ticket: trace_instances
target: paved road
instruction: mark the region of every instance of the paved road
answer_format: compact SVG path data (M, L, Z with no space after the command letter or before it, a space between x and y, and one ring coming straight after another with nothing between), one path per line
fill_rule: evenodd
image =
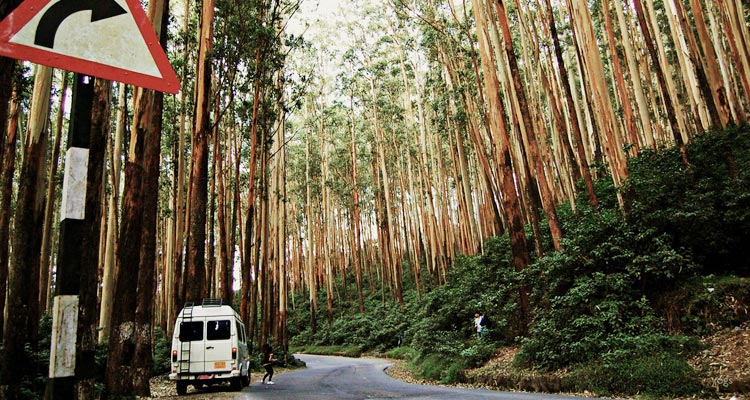
M359 359L305 355L296 356L306 363L308 368L282 374L274 377L275 385L263 385L259 382L254 382L241 393L234 393L236 399L289 400L293 399L312 400L412 399L417 400L478 400L483 399L528 400L555 399L566 400L576 399L575 397L493 391L478 389L469 389L409 384L391 378L384 373L384 369L389 365L388 361L376 359Z

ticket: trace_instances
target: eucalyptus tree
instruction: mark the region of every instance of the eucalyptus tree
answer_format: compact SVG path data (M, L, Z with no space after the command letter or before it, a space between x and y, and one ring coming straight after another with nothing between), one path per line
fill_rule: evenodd
M215 0L202 0L198 46L198 56L196 61L195 104L192 137L192 144L189 192L189 205L187 247L186 251L187 255L185 274L185 301L198 302L207 295L205 276L205 259L208 183L208 173L210 122L209 108L211 103L211 94L212 60L210 56L213 48L214 32Z
M6 295L8 288L8 281L10 257L10 226L12 214L13 179L15 172L16 151L18 141L17 134L19 130L19 110L21 99L19 95L19 81L12 77L12 73L15 66L15 61L5 58L0 58L0 84L4 93L0 93L3 97L0 112L6 112L0 126L5 134L2 143L3 150L0 154L3 158L2 167L2 200L0 212L0 257L0 294L0 305L4 310L6 305ZM0 368L0 397L6 396L11 389L10 384L16 377L12 371L6 371L6 365L2 364ZM0 317L0 326L3 330L3 343L7 324L4 311ZM0 15L5 15L6 10L0 8Z
M361 217L362 209L360 202L360 187L362 180L360 173L359 158L361 143L358 139L357 121L355 117L355 89L353 80L346 75L352 71L346 71L340 75L338 80L343 96L348 95L348 102L341 106L348 107L346 118L346 129L349 133L349 158L347 166L341 166L344 171L349 171L351 175L343 177L351 191L351 196L347 205L349 212L352 234L350 244L351 257L354 268L354 274L360 313L364 314L363 276L362 233L362 221Z
M116 274L113 297L119 300L113 303L109 341L109 350L105 381L108 396L116 397L136 394L143 396L150 395L150 382L152 364L155 279L157 217L159 194L158 185L160 173L163 104L164 96L162 92L137 87L133 96L134 108L133 128L131 132L130 145L125 164L125 189L122 208L122 226L119 239L121 246L117 255L119 267ZM148 15L154 25L162 47L166 48L169 0L160 0L149 3Z
M17 135L19 128L19 109L21 100L19 96L18 81L13 87L9 110L8 122L5 136L0 142L3 150L0 154L2 158L0 180L2 184L0 191L0 293L6 294L10 251L9 239L11 215L11 207L13 192L13 178L15 174L16 152L18 140ZM6 296L2 295L0 299L0 309L5 310ZM4 328L4 311L0 316L0 329Z
M284 142L283 137L273 137L281 125L280 116L284 116L283 81L279 77L285 61L283 26L290 13L294 12L298 6L298 1L275 1L245 2L218 1L215 28L215 47L212 53L216 86L213 93L215 108L212 125L215 135L222 135L226 140L216 137L216 149L220 151L234 146L234 193L231 212L220 205L218 221L208 220L209 224L219 223L220 261L223 276L221 285L225 297L231 293L231 269L235 229L231 221L241 221L240 238L241 271L240 314L248 322L251 340L255 337L257 325L257 300L263 299L259 341L263 342L271 336L276 318L272 313L280 308L271 283L275 282L272 267L265 262L268 256L266 247L270 232L264 229L268 209L268 165L271 161L271 144L277 140ZM224 179L219 154L214 153L216 182L221 186ZM240 180L246 178L247 187L243 195ZM239 212L241 197L245 199L244 213ZM220 190L218 197L221 203L226 203ZM228 143L222 149L221 142Z
M100 344L106 343L109 338L111 322L111 313L114 296L115 262L115 244L118 231L118 210L122 164L121 159L123 138L125 134L125 127L127 116L127 86L123 84L118 84L118 102L116 108L115 125L115 137L110 142L110 165L109 169L110 191L107 203L108 206L104 255L101 282L99 328L100 327L98 340Z
M187 224L189 211L186 184L188 164L187 155L192 152L192 141L187 140L188 124L193 123L189 118L193 113L187 110L192 110L195 103L193 93L195 93L193 85L183 84L175 112L179 114L176 122L178 127L177 138L172 149L173 166L172 177L172 203L171 208L174 215L174 222L172 226L169 256L168 261L169 265L167 282L171 282L170 287L164 292L169 295L168 302L170 311L168 315L170 321L175 321L177 314L185 301L185 286L183 281L185 240L188 228ZM196 14L191 12L191 0L184 0L182 27L175 36L176 45L182 50L172 57L178 60L180 79L182 83L195 81L195 69L191 68L198 47L197 32L198 24ZM169 326L167 332L172 332Z
M51 310L51 293L52 261L50 256L52 252L52 238L54 231L53 217L57 212L56 206L57 182L57 178L62 139L63 125L67 95L69 72L61 70L60 73L61 89L58 93L59 99L59 105L55 116L54 141L51 151L51 155L47 181L46 203L44 212L43 233L41 247L41 254L39 302L42 313L49 313Z
M38 344L39 304L39 280L42 227L44 208L44 201L47 158L47 125L50 109L50 98L53 69L48 67L37 66L34 76L34 87L22 162L20 170L18 196L16 202L16 212L13 226L12 245L13 250L8 277L8 281L5 325L3 334L2 391L8 398L19 396L19 388L14 383L19 381L22 376L30 373L30 366L24 353L24 348L28 344L31 349L36 349Z
M572 161L573 166L573 178L577 180L579 176L583 178L590 203L595 209L598 205L598 200L594 188L592 175L588 161L585 152L581 126L578 116L575 112L576 108L569 80L561 73L558 77L564 93L567 109L569 114L568 118L570 129L576 151L577 159ZM552 7L550 0L545 0L545 7L549 33L553 42L555 58L558 67L560 71L564 71L566 63L563 56L563 52L556 24L555 13Z

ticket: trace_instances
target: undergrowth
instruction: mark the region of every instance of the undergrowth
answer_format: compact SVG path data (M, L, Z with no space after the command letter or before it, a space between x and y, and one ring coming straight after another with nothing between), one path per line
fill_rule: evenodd
M503 346L521 346L511 368L565 376L553 386L610 395L685 396L701 392L700 375L686 361L700 349L697 335L747 320L747 298L735 294L748 292L750 269L750 198L750 129L745 127L704 134L688 146L689 165L683 164L678 149L641 150L638 158L630 159L628 180L617 189L606 176L595 183L600 207L592 209L585 195L578 195L576 204L562 204L557 212L563 231L562 251L553 251L548 233L543 239L546 253L541 257L531 254L532 266L516 272L507 236L488 239L481 255L457 257L443 285L422 278L418 294L412 274L413 266L404 265L404 303L387 301L387 286L365 294L365 314L360 313L353 278L338 282L337 303L331 314L322 309L311 319L306 295L298 294L289 325L294 345L354 346L361 351L375 351L410 360L411 368L422 377L449 383L466 381L466 370L485 364ZM476 311L483 311L490 322L489 334L479 339L473 330L472 319ZM531 322L527 326L519 317L519 292L529 289ZM312 328L309 320L330 321ZM725 149L732 149L733 166ZM431 276L422 264L422 277Z

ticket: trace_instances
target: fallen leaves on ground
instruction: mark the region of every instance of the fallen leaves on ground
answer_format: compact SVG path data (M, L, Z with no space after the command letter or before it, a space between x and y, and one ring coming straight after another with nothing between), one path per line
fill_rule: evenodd
M740 326L732 329L725 329L703 339L703 343L708 347L690 360L691 365L702 373L704 377L704 386L715 388L718 392L735 393L744 393L744 398L736 394L736 399L750 399L750 322L746 322Z

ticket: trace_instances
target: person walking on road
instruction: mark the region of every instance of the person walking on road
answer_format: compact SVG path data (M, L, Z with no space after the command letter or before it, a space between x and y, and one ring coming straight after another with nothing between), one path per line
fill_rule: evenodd
M273 358L272 348L267 342L263 347L263 353L261 362L267 373L263 376L262 381L263 384L273 385L274 383L272 380L274 372L273 368L273 364L275 361ZM268 380L266 383L266 378Z

